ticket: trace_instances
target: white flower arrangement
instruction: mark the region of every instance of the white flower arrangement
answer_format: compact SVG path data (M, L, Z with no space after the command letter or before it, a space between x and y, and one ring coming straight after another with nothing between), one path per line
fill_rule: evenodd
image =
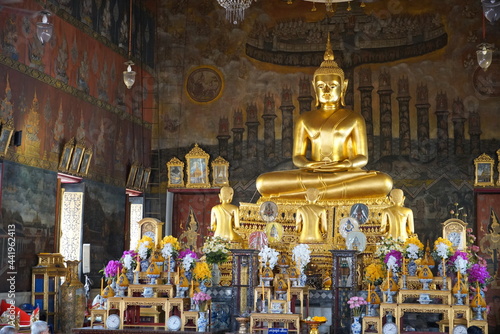
M435 245L436 253L440 258L446 259L448 258L449 250L449 246L446 244L442 242L438 243Z
M149 256L149 250L152 248L148 247L150 242L148 241L143 241L139 246L137 252L142 260L146 260Z
M374 258L383 258L392 250L396 250L402 252L403 252L403 242L399 237L395 239L391 237L386 237L376 244L376 250L374 254Z
M123 256L123 264L125 268L126 268L128 272L132 272L135 268L133 266L134 261L135 263L135 258L134 258L129 254L127 254Z
M468 265L468 260L461 257L457 257L457 258L454 262L455 268L457 272L459 271L460 273L465 275Z
M190 271L196 259L191 256L191 254L187 254L182 260L182 265L185 272L186 272Z
M420 247L417 245L412 243L407 246L406 251L408 258L415 260L419 258L420 251Z
M310 261L310 256L311 252L308 245L306 244L297 244L292 251L292 260L296 262L297 265L301 272L302 272L307 265Z
M265 245L259 253L260 262L261 262L264 267L267 263L271 269L271 270L274 268L278 261L279 252L278 252L272 248L269 247Z
M165 259L169 258L167 257L172 257L174 254L174 249L171 243L165 243L162 249L162 254Z

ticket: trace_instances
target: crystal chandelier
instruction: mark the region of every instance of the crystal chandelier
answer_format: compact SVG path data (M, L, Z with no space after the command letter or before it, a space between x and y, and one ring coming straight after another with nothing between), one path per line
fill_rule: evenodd
M327 12L334 12L335 10L335 4L338 3L342 3L347 2L347 11L351 11L351 2L354 0L305 0L303 1L313 2L313 6L311 10L312 11L316 11L315 3L324 3ZM365 7L365 2L373 2L373 0L367 0L363 1L359 1L360 3L360 7Z
M244 17L245 11L251 4L255 0L217 0L222 7L226 9L226 19L234 24L243 21Z
M129 25L129 35L128 56L129 60L124 64L127 65L127 70L123 72L123 80L125 84L128 89L132 89L131 88L135 82L135 80L136 72L132 70L132 65L135 65L133 61L131 60L132 54L132 49L131 51L132 45L132 0L130 0L130 4Z
M41 11L40 13L42 16L42 22L38 22L37 25L37 36L40 41L42 45L46 43L51 39L53 32L53 24L51 24L48 20L48 16L52 15L51 14L51 13L47 11Z

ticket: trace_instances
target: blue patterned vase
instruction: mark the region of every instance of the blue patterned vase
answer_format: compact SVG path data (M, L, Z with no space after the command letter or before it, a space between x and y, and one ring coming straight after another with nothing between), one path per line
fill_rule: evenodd
M206 317L206 312L202 312L199 312L199 316L197 322L197 331L200 332L206 332L207 330L208 319Z
M353 319L354 320L351 324L351 334L360 334L361 332L362 327L360 321L360 317L358 316L354 316Z

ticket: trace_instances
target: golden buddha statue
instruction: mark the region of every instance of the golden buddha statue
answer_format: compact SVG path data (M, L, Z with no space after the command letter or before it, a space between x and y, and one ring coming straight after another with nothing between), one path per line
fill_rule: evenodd
M393 182L391 177L381 172L362 170L368 161L367 137L365 120L360 114L352 110L341 108L345 105L344 98L348 82L344 77L344 73L334 60L329 35L323 63L314 73L313 82L318 109L301 114L295 123L293 150L293 164L300 169L285 171L278 171L261 174L257 179L256 184L259 193L264 197L271 198L276 197L287 199L303 199L307 188L319 188L322 200L337 199L366 198L384 196L392 189ZM306 154L310 145L310 159Z
M393 205L385 209L384 208L381 224L380 231L395 239L399 238L404 241L414 234L414 218L412 209L404 207L405 196L403 190L399 189L394 189L390 191L389 199Z
M300 207L297 209L296 218L296 230L300 233L299 240L300 243L319 243L323 242L323 238L322 233L327 232L327 220L326 209L322 206L316 204L319 197L319 190L315 188L306 189L306 199L308 204Z
M232 199L235 191L230 187L225 186L221 188L219 196L221 204L214 206L211 211L211 228L214 232L214 237L218 236L234 242L238 242L242 240L241 236L234 231L234 228L240 228L239 219L239 208L235 205L231 204Z

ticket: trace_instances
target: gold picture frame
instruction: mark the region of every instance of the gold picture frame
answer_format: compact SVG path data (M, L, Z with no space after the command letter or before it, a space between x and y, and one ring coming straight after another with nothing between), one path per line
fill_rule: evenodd
M134 183L138 168L139 168L139 164L136 162L135 162L131 165L129 174L127 180L126 187L128 188L132 188L134 185Z
M475 170L475 179L474 186L479 186L483 187L490 186L494 186L493 176L494 172L493 167L494 163L494 159L484 153L474 160Z
M72 138L64 145L59 165L59 170L65 172L67 172L69 168L71 161L72 154L75 146L75 140L76 139Z
M212 177L213 179L212 184L214 187L218 187L229 186L229 162L220 156L213 160L211 164L212 168Z
M142 179L141 188L141 189L145 190L146 189L150 178L151 172L151 168L145 168L144 171Z
M85 150L85 146L83 143L79 142L75 145L71 159L71 162L69 166L68 171L75 174L79 172L81 163L83 158L83 155Z
M14 126L12 118L11 120L1 126L0 139L0 155L4 156L6 155L14 132Z
M208 168L209 154L199 147L197 143L195 146L185 157L187 164L187 173L186 188L210 188L209 177L209 170Z
M175 157L174 157L166 164L167 170L168 182L167 187L173 188L177 188L184 187L184 162Z
M142 182L143 178L144 170L145 170L143 166L141 164L137 169L137 173L135 178L133 188L137 189L141 189Z
M89 168L90 164L93 154L93 150L90 148L86 148L83 154L79 170L79 174L83 175L87 175L88 173Z

